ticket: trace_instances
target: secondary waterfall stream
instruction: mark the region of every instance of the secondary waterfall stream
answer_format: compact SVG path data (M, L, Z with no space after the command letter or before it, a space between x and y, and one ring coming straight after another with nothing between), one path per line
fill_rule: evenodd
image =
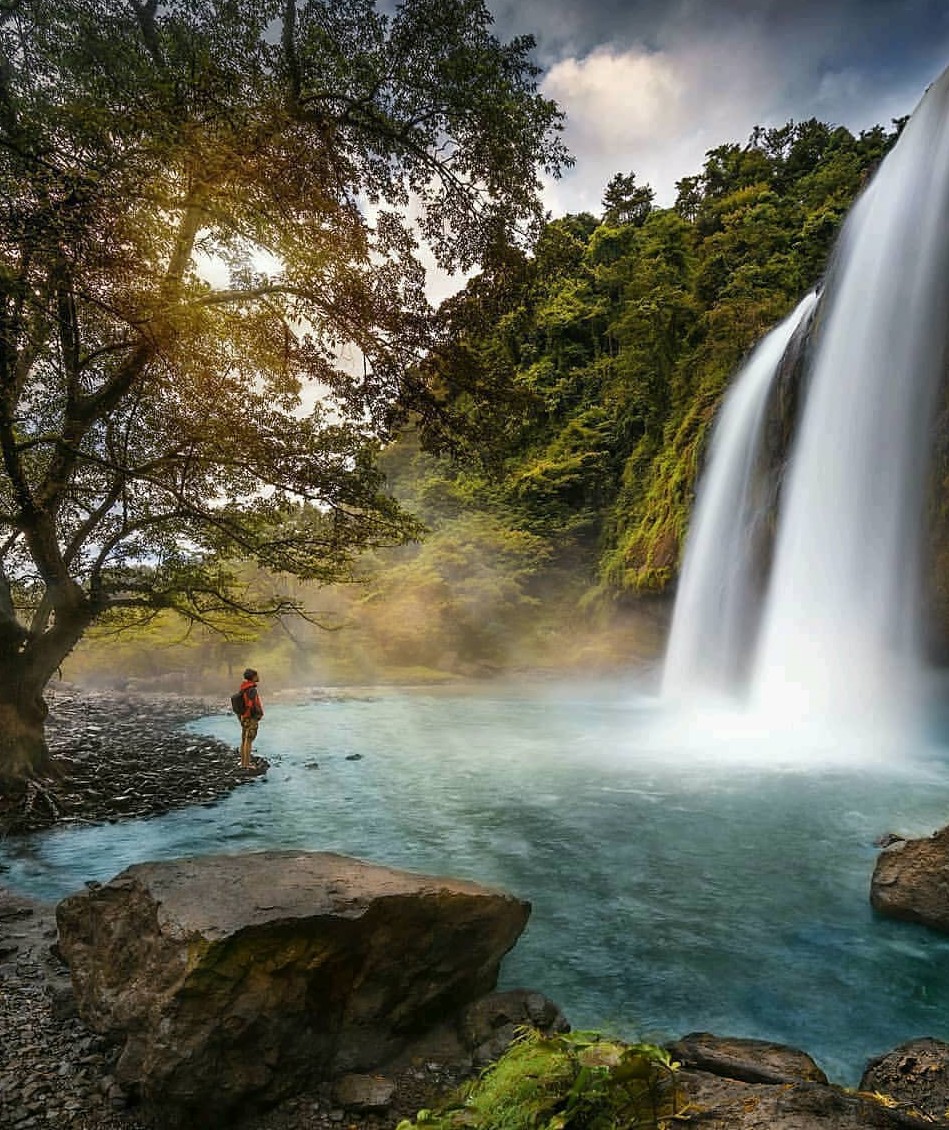
M787 319L760 341L725 398L713 435L708 470L701 483L693 517L666 654L662 690L666 696L686 695L695 688L726 692L738 683L752 641L755 615L754 582L757 530L764 517L760 503L754 497L753 486L765 410L775 373L790 340L815 307L816 295L810 292Z
M916 680L921 529L935 400L945 374L949 320L949 71L930 88L844 225L817 315L816 350L806 379L805 402L780 503L776 549L750 674L750 702L767 717L880 717L885 703L905 702ZM740 618L748 614L741 593L748 567L736 546L747 487L721 465L747 462L759 437L753 426L730 429L723 414L683 572L682 615L677 607L665 678L668 690L704 692L709 658L727 673L735 666L728 652L735 638L749 638ZM753 378L756 389L766 389L779 360L776 346L788 325L761 345L734 395L737 401ZM723 584L731 556L735 577Z

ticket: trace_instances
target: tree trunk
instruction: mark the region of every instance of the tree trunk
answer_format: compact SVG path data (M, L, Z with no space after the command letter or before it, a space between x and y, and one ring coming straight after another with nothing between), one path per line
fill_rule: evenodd
M22 794L28 780L44 774L50 769L50 759L44 733L44 724L48 711L42 696L42 687L27 686L23 682L0 682L0 793L9 799Z

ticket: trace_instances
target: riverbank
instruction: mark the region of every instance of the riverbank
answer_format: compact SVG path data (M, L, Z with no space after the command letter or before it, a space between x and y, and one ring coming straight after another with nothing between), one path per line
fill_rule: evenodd
M26 797L14 803L0 801L0 834L24 834L59 824L98 823L160 815L173 809L193 805L211 805L255 777L241 770L238 756L239 728L235 719L235 745L192 733L182 728L187 721L210 714L227 712L219 700L157 693L84 691L59 684L48 691L47 739L52 759L52 771L29 786Z
M236 745L190 733L183 725L194 718L228 711L217 699L137 692L88 692L60 684L47 695L50 707L47 734L55 772L40 780L23 805L0 812L2 835L30 834L55 825L87 824L146 818L191 805L215 805L232 790L249 785L259 786L268 764L260 760L257 774L242 772ZM131 1105L112 1075L117 1052L76 1016L67 968L56 958L55 904L26 897L4 888L0 869L0 1126L26 1130L42 1127L68 1127L72 1130L152 1130L154 1125L145 1112ZM327 1089L299 1096L262 1115L247 1117L236 1130L386 1130L427 1104L454 1082L433 1065L419 1064L400 1074L395 1099L383 1115L356 1115L341 1108Z

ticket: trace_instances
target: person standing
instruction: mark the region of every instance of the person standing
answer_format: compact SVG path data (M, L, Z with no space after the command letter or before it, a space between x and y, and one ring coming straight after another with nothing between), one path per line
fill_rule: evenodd
M253 768L251 755L253 743L257 736L259 721L263 716L264 712L258 689L259 675L255 669L247 668L243 673L243 681L238 692L242 695L244 708L240 716L242 735L240 751L242 769L249 769Z

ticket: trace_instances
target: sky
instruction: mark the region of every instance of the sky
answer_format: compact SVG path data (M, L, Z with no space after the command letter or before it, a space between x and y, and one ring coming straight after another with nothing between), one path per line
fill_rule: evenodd
M700 172L707 150L726 142L745 143L755 125L770 126L813 118L856 131L911 113L928 86L949 63L949 0L487 0L500 39L531 33L537 41L535 59L543 69L540 89L567 113L565 139L576 160L576 167L546 189L546 203L554 215L585 210L599 213L604 187L615 172L635 172L638 182L651 184L659 205L672 205L676 180Z

